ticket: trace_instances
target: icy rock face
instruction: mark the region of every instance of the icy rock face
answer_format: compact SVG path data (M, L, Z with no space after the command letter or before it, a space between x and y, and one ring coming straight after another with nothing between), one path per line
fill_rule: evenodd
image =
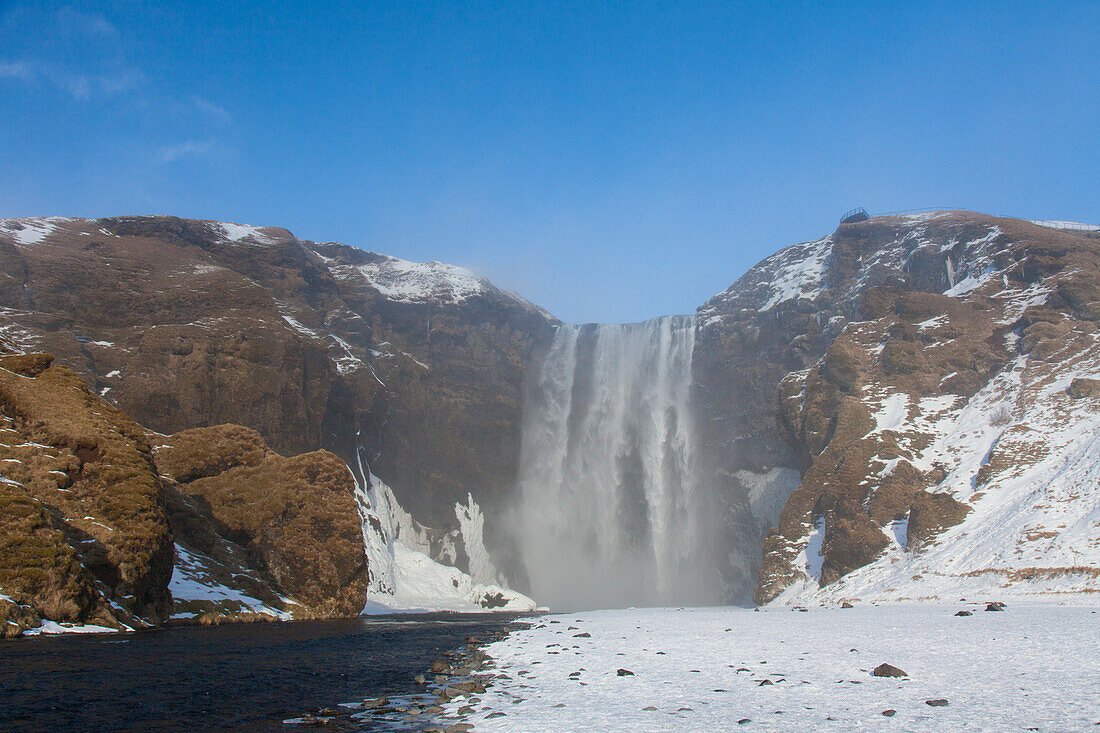
M690 317L669 317L638 324L561 326L534 379L526 406L518 502L513 523L533 596L554 607L567 608L721 601L723 593L712 555L715 545L707 494L699 485L695 452L695 427L691 401L691 364L696 322Z
M1096 234L1087 231L1061 230L966 212L937 212L913 217L885 217L843 226L823 241L797 246L762 262L736 284L701 308L695 363L701 403L710 432L700 451L718 459L720 475L731 475L731 494L752 491L741 470L761 474L779 467L798 468L804 474L764 544L756 601L806 602L820 598L939 598L981 587L1010 586L1022 593L1085 589L1097 583L1087 566L1095 566L1097 493L1091 479L1096 460L1083 457L1095 440L1096 400L1072 384L1096 375L1096 325L1100 312Z
M482 584L503 586L507 587L507 583L503 575L492 561L484 540L484 527L485 517L480 507L474 500L472 495L468 493L466 504L455 503L455 513L459 526L458 533L468 561L469 574L474 581Z
M442 535L419 524L399 504L391 488L368 470L360 459L358 469L356 497L362 524L363 541L370 571L367 603L362 612L369 614L423 611L530 611L536 609L536 603L526 596L508 588L500 573L490 561L481 539L482 517L480 508L470 496L466 505L456 503L455 510L460 519L465 518L460 530ZM452 562L461 549L471 558L471 574L433 558Z

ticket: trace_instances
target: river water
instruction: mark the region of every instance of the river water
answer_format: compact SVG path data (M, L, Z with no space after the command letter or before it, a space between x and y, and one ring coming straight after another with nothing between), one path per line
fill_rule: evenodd
M473 615L437 616L172 628L148 633L19 639L0 643L0 731L167 730L296 731L299 727L283 725L282 721L308 711L377 696L407 693L414 689L413 676L426 670L442 651L462 646L469 636L506 628L512 617Z

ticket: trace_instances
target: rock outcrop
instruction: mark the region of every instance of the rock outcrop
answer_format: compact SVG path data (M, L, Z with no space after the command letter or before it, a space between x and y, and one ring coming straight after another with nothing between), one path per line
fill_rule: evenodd
M231 425L185 431L170 437L152 433L91 391L74 371L54 364L50 354L0 354L0 619L4 636L16 635L44 621L128 630L186 618L206 622L247 618L356 616L365 605L368 573L351 472L342 460L323 450L286 459L270 450L257 432Z
M18 618L8 615L6 627L20 627L44 617L56 622L78 622L118 628L166 619L171 604L167 587L172 567L172 543L161 488L145 431L120 411L91 394L81 377L63 366L50 366L47 355L0 357L0 498L0 590L10 603L24 607Z
M829 237L787 249L766 260L702 308L696 361L699 385L716 431L711 449L732 479L734 497L748 492L736 484L737 468L762 473L779 467L798 468L802 478L766 539L755 596L758 602L807 597L828 586L831 594L888 593L900 596L934 595L983 573L1005 578L1036 562L1071 572L1068 549L1082 544L1054 515L1064 512L1084 520L1096 492L1057 469L1045 480L1034 473L1042 462L1084 470L1076 454L1097 438L1097 405L1086 384L1096 376L1096 309L1100 306L1098 234L1056 230L1026 222L963 212L939 212L919 216L881 217L841 226ZM1003 539L978 549L976 533L997 532ZM1044 434L1045 449L1026 446L1028 434ZM1089 501L1072 500L1083 489L1091 492Z
M194 552L213 557L229 541L241 548L248 568L295 601L294 605L314 616L356 616L364 606L368 575L360 524L355 502L355 483L346 463L325 450L286 458L269 449L257 432L233 424L187 430L168 437L154 449L156 465L188 506L200 508L199 516L208 518L217 531L212 535L201 525L198 532L185 532L187 509L172 513L181 520L173 524L177 542Z

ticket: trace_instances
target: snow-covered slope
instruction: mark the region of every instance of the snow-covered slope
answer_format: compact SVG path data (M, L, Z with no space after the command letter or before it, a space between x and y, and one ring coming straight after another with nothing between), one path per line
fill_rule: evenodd
M972 399L928 397L913 400L903 393L869 389L863 395L868 404L889 412L896 403L903 406L900 419L885 430L901 450L899 458L872 458L880 477L888 476L901 463L908 463L923 472L941 471L947 475L929 491L952 496L971 508L965 519L922 547L907 544L907 517L890 523L890 543L877 560L820 589L816 582L795 583L777 598L777 603L801 603L836 600L873 600L948 599L994 588L1006 596L1038 594L1092 593L1100 591L1100 397L1073 397L1069 389L1076 379L1100 379L1100 345L1096 331L1081 335L1077 352L1051 364L1021 355ZM802 570L811 582L820 579L820 541L813 548L816 532L807 537Z
M848 600L950 599L993 588L1006 595L1100 593L1100 321L1099 246L1088 232L1046 232L1021 221L942 215L901 224L871 220L862 233L854 224L846 237L865 244L888 232L884 245L842 253L820 302L839 311L836 336L812 367L790 373L780 385L780 413L809 466L767 542L757 600L789 603Z
M457 303L484 292L492 286L487 280L464 268L439 262L413 262L378 254L371 262L355 266L333 266L334 275L346 279L359 277L391 301L410 303L436 301Z

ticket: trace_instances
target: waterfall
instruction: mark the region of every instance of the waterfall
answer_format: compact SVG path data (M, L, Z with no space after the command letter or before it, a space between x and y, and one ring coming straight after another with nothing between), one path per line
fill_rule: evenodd
M719 602L721 594L713 567L715 512L709 512L699 485L695 449L691 368L695 334L695 317L673 316L635 324L560 326L530 385L525 401L517 509L513 522L532 594L540 603L562 609Z

